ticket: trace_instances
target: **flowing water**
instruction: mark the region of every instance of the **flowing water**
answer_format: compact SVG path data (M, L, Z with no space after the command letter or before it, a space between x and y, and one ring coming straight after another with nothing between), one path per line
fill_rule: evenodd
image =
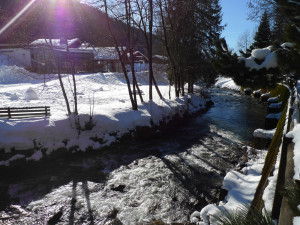
M36 166L9 173L0 179L1 200L0 223L11 224L146 224L152 221L161 220L166 223L177 222L185 223L189 221L189 215L195 210L199 210L209 202L218 202L223 195L220 189L224 177L227 171L233 168L241 159L243 155L242 146L251 141L253 129L263 128L266 111L264 106L255 99L230 91L218 89L211 89L210 94L215 105L205 114L189 119L183 126L179 126L162 133L154 139L127 143L110 148L110 150L94 154L70 157L66 159L58 159Z

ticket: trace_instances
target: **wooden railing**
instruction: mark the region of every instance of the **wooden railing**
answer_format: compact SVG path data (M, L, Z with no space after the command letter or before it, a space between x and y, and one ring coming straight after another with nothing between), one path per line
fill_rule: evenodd
M40 107L14 107L0 108L0 118L6 118L10 119L15 118L19 118L38 117L46 117L50 116L50 106L44 106Z

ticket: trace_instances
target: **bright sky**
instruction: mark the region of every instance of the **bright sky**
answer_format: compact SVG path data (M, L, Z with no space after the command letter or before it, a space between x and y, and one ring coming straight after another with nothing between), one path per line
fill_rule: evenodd
M237 50L237 42L241 33L245 32L246 30L250 30L249 31L252 36L257 25L257 24L251 21L247 20L248 15L249 11L247 8L246 4L248 0L220 0L220 3L222 7L223 15L223 24L227 24L222 34L225 38L227 42L229 48L232 49Z

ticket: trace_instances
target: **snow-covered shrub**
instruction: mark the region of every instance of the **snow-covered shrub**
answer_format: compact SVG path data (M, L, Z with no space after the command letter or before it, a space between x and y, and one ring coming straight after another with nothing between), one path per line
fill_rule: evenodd
M277 83L280 72L278 68L278 63L277 59L276 48L272 46L266 48L260 49L254 49L250 52L244 53L240 53L244 56L238 56L237 54L230 51L226 51L217 45L217 60L214 61L214 67L221 75L231 77L237 85L243 86L247 86L253 88L258 88L264 86L271 86ZM270 78L270 74L272 74L271 80Z

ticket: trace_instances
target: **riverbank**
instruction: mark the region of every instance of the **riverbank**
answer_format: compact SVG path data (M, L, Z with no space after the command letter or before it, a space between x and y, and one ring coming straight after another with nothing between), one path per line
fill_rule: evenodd
M81 127L80 135L76 127L74 117L66 115L66 107L58 80L56 75L38 75L15 66L0 66L0 97L2 107L51 106L51 116L48 118L0 119L0 150L1 158L0 165L9 166L19 160L26 161L38 161L53 154L55 151L84 152L88 150L98 150L117 142L125 135L139 135L148 128L154 129L163 124L167 124L173 119L182 117L187 114L191 114L206 109L206 100L198 95L189 95L179 98L166 99L169 94L169 86L164 74L157 74L156 78L164 99L160 99L154 89L154 101L148 101L148 73L144 72L137 73L137 80L143 93L144 102L139 102L137 112L131 109L126 82L122 74L114 73L80 74L76 76L77 82L78 108ZM63 80L72 109L73 107L73 93L69 75L64 75ZM159 132L158 128L153 132Z
M224 179L222 188L228 191L228 193L225 199L216 204L210 204L203 208L200 212L196 211L191 216L191 221L201 225L212 224L216 224L216 217L231 220L236 215L238 217L243 218L244 212L240 212L244 204L260 209L263 207L266 211L274 220L278 220L279 216L277 209L280 209L279 194L282 190L283 186L282 173L279 169L284 166L286 162L282 160L284 157L284 145L286 148L286 141L282 134L285 135L289 120L286 114L287 108L290 108L289 89L286 85L280 84L273 90L271 95L281 97L277 97L277 101L281 100L280 105L282 110L280 120L275 122L277 123L276 131L268 150L263 150L251 149L247 151L249 160L244 168L240 171L236 171L234 170L227 173ZM286 224L292 224L290 222ZM228 218L234 216L230 219Z
M31 224L46 223L54 217L59 217L59 223L66 224L79 222L87 225L92 219L97 224L107 224L119 221L124 224L146 224L160 220L167 224L176 223L188 223L190 214L197 209L202 208L206 205L223 199L224 195L220 190L224 177L228 171L238 164L243 155L242 143L251 139L254 128L263 126L264 121L258 118L264 118L265 108L254 99L228 90L213 88L208 91L214 104L207 112L185 120L182 126L178 126L164 131L153 139L137 141L115 145L108 151L95 151L91 154L78 153L80 157L58 158L46 164L42 167L37 166L35 170L20 170L10 176L3 177L1 181L1 199L5 199L1 214L6 218L4 222Z

